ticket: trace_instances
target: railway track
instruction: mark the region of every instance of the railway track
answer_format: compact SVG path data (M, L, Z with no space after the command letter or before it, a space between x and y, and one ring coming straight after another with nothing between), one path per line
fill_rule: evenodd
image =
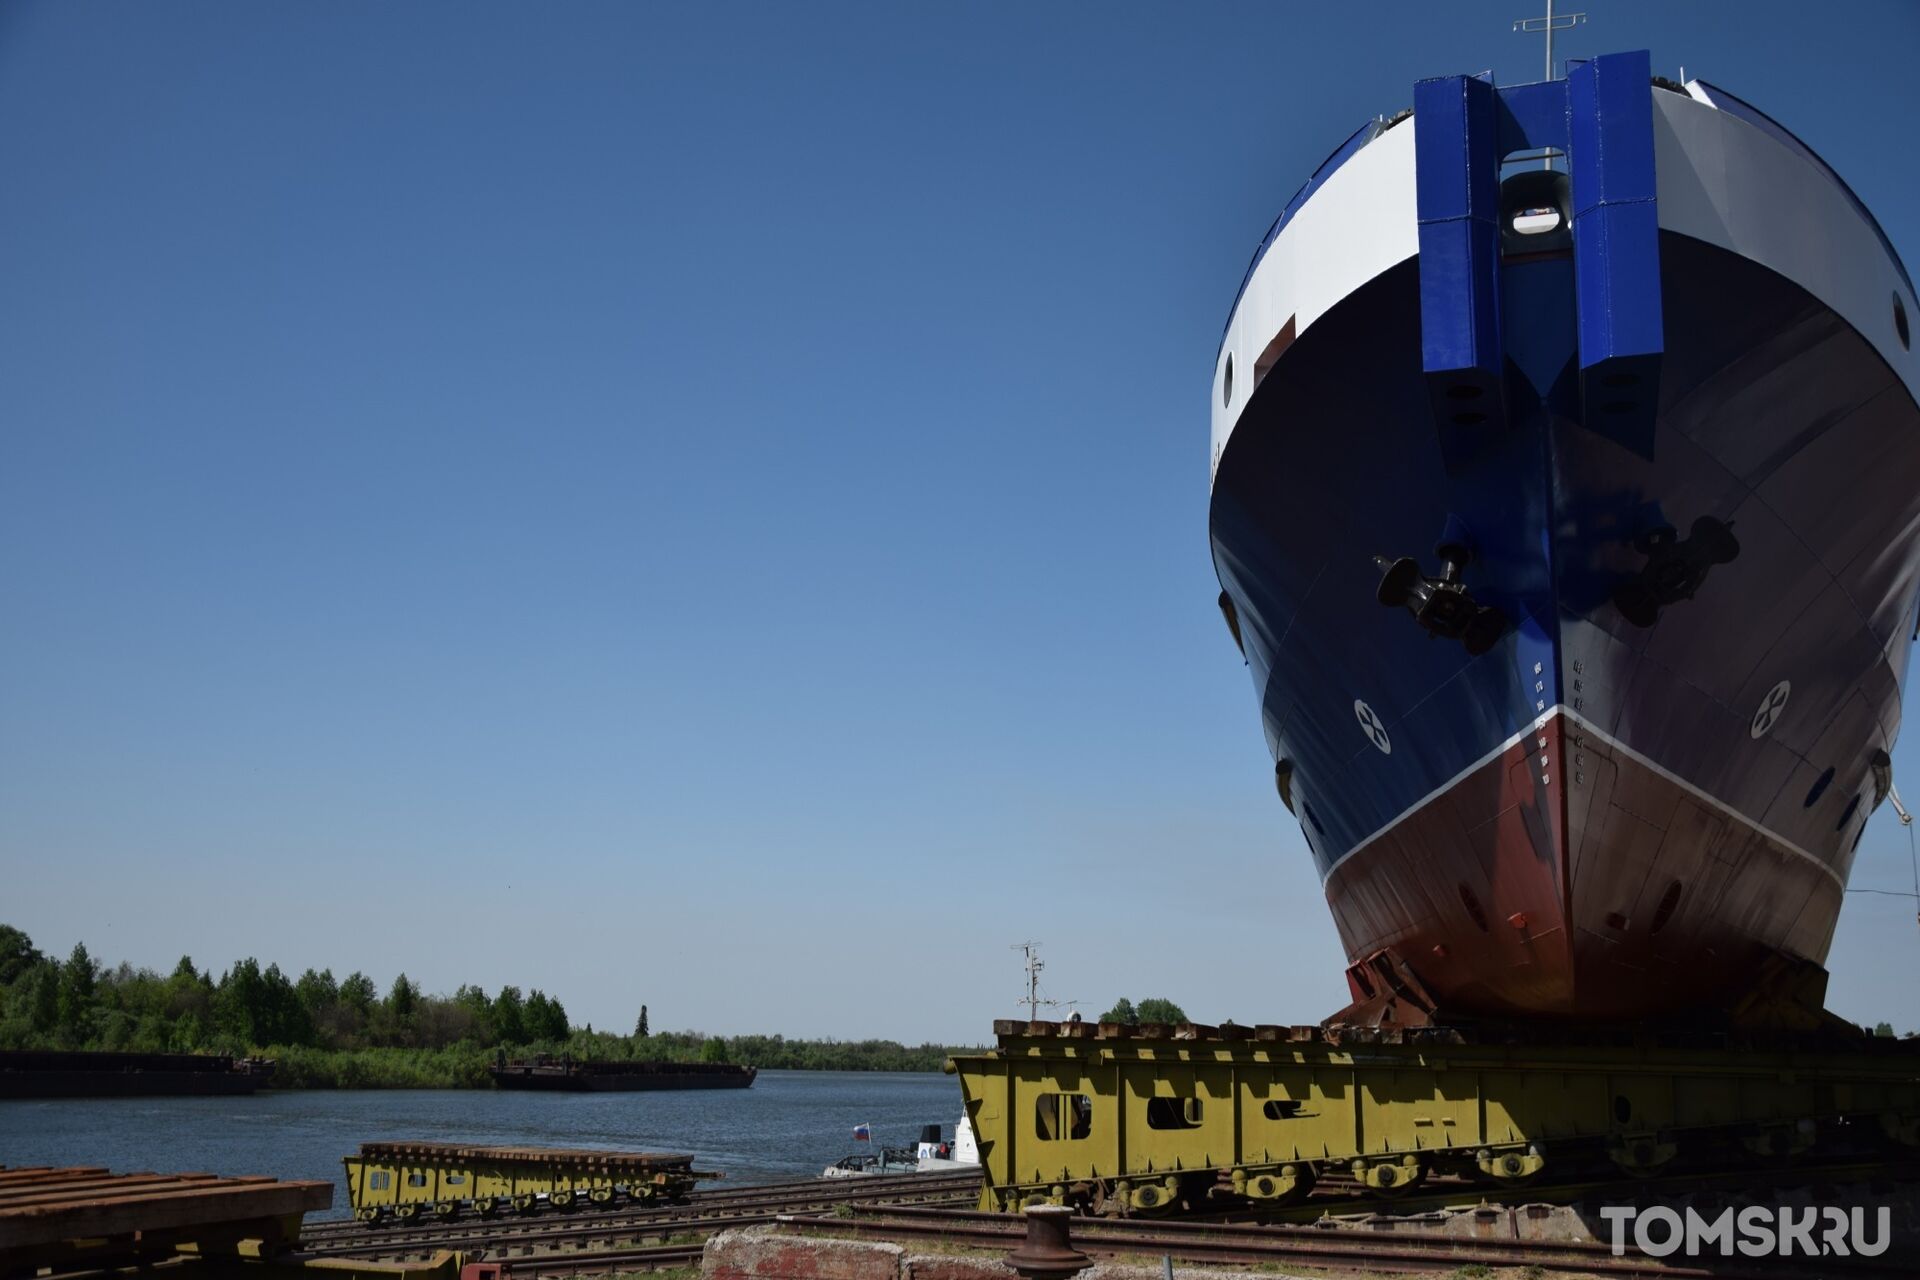
M697 1267L702 1260L704 1242L666 1245L517 1260L511 1264L511 1280L564 1280L571 1277L601 1275L617 1272L651 1271L669 1268Z
M915 1189L944 1192L955 1188L978 1190L978 1174L968 1172L873 1176L835 1181L817 1177L692 1191L677 1203L637 1206L623 1200L610 1207L583 1206L563 1211L548 1209L530 1217L516 1218L508 1213L497 1219L530 1222L651 1215L663 1212L687 1212L711 1206L784 1198L799 1200L826 1198L849 1202L911 1193ZM426 1229L436 1224L426 1217L409 1224L387 1218L375 1225L347 1218L308 1221L303 1236L311 1240L344 1237L399 1237L408 1231ZM476 1217L468 1210L460 1220Z
M406 1259L427 1256L443 1248L491 1258L507 1255L526 1259L542 1253L577 1251L593 1245L615 1245L771 1221L781 1216L830 1211L840 1207L875 1203L951 1207L974 1204L978 1195L978 1175L965 1173L872 1177L833 1182L820 1179L693 1193L684 1204L605 1211L549 1211L531 1216L483 1217L469 1213L449 1220L430 1219L415 1225L375 1225L356 1222L311 1223L301 1234L304 1249L341 1258Z
M1187 1265L1302 1266L1408 1273L1447 1271L1469 1266L1536 1269L1532 1272L1662 1277L1666 1280L1774 1280L1810 1274L1807 1259L1785 1259L1774 1265L1760 1259L1705 1259L1675 1264L1632 1254L1616 1257L1604 1242L1499 1238L1470 1238L1279 1225L1076 1219L1072 1231L1072 1246L1098 1260L1122 1257L1168 1258ZM898 1242L919 1241L994 1251L1012 1250L1026 1235L1016 1216L966 1211L888 1214L882 1211L849 1219L819 1218L790 1223L808 1234ZM1854 1265L1852 1259L1835 1267L1823 1259L1820 1274L1871 1280L1911 1280L1911 1266Z
M1796 1187L1884 1182L1920 1182L1920 1162L1875 1160L1779 1168L1706 1171L1694 1170L1626 1181L1618 1177L1545 1181L1504 1188L1458 1179L1433 1179L1414 1190L1386 1200L1349 1179L1321 1181L1313 1196L1297 1204L1281 1206L1240 1206L1186 1216L1181 1222L1261 1223L1312 1223L1330 1219L1372 1219L1389 1214L1397 1218L1485 1204L1492 1195L1516 1204L1568 1204L1598 1197L1653 1198L1690 1196L1701 1192L1761 1193Z
M584 1215L578 1212L522 1219L463 1219L411 1227L370 1227L356 1223L325 1224L307 1233L306 1248L342 1258L412 1259L448 1248L507 1265L515 1280L547 1280L698 1265L706 1237L723 1229L773 1223L806 1233L910 1243L920 1241L999 1252L1014 1248L1025 1231L1018 1216L975 1211L978 1181L969 1174L863 1179L853 1185L807 1181L695 1193L684 1205ZM1167 1257L1188 1265L1351 1267L1378 1272L1433 1272L1469 1266L1536 1268L1541 1273L1768 1280L1807 1271L1763 1260L1735 1259L1673 1264L1641 1256L1614 1257L1604 1243L1548 1241L1502 1235L1455 1237L1422 1230L1417 1218L1443 1210L1485 1210L1491 1222L1508 1209L1486 1204L1487 1186L1445 1183L1386 1203L1375 1196L1319 1194L1303 1205L1256 1210L1243 1208L1181 1219L1074 1219L1074 1244L1094 1257ZM1527 1203L1572 1202L1607 1193L1657 1200L1718 1190L1756 1192L1826 1183L1920 1181L1920 1164L1891 1167L1877 1162L1775 1171L1533 1186L1509 1197ZM1915 1274L1911 1267L1866 1264L1836 1268L1833 1274L1875 1280Z

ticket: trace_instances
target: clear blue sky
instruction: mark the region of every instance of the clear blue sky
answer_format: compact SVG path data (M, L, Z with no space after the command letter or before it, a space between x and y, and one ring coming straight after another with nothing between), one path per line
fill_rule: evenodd
M1416 77L1491 67L1508 83L1538 78L1539 41L1508 32L1530 3L1046 5L11 3L0 15L0 916L48 947L166 967L180 954L414 976L431 990L511 981L560 994L574 1018L626 1029L644 1000L656 1027L975 1040L1015 1008L1017 940L1044 940L1050 992L1097 1014L1115 995L1172 995L1200 1019L1311 1021L1342 1003L1341 954L1299 833L1275 798L1247 677L1217 614L1206 539L1207 389L1223 318L1253 247L1295 186L1365 117L1407 106ZM1650 46L1656 68L1716 80L1785 121L1845 175L1920 269L1920 170L1912 163L1920 5L1590 2L1566 55ZM1839 1012L1920 1028L1920 931L1908 900L1854 896L1832 959ZM1862 846L1856 885L1908 888L1906 837L1883 810ZM1920 801L1920 733L1907 736L1897 775Z

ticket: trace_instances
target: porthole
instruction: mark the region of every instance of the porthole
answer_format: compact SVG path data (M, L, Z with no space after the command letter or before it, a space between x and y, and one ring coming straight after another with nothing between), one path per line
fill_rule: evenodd
M1823 795L1833 780L1836 771L1830 765L1819 777L1809 790L1803 803L1803 808L1812 808Z
M1324 837L1326 833L1310 803L1305 803L1302 807L1307 818L1316 832Z
M1228 353L1225 360L1222 382L1222 401L1223 407L1230 407L1232 398L1233 382L1234 371L1232 354Z
M1472 891L1465 883L1458 884L1458 893L1463 906L1478 929L1483 932L1487 932L1489 928L1486 916L1480 903Z
M1677 880L1670 883L1663 894L1656 908L1649 930L1650 935L1657 935L1671 919L1677 907L1682 891L1682 884Z
M1902 298L1896 292L1892 299L1894 327L1903 350L1910 350L1910 328L1906 309Z
M1849 802L1837 821L1834 830L1838 832L1844 829L1857 810L1860 803L1860 795L1856 793Z

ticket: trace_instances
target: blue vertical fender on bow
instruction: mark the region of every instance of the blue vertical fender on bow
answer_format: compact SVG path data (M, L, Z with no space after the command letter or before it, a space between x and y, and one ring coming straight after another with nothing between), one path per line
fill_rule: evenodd
M1499 311L1499 174L1498 119L1494 86L1485 78L1454 76L1417 81L1414 100L1421 326L1424 370L1443 453L1449 471L1473 456L1478 440L1505 427L1504 360Z
M1577 327L1585 426L1651 458L1663 336L1650 61L1647 51L1605 55L1573 68L1569 74L1569 158L1575 256Z

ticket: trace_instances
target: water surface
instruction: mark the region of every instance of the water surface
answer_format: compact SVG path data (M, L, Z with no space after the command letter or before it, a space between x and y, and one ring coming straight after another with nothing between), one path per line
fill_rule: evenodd
M331 1180L338 1187L330 1217L347 1213L341 1158L364 1141L409 1139L679 1152L697 1156L696 1167L723 1172L727 1183L765 1182L813 1175L843 1155L870 1148L851 1139L853 1126L868 1122L883 1145L911 1145L922 1124L938 1122L949 1136L961 1107L956 1078L936 1073L762 1071L751 1089L578 1094L510 1091L280 1091L233 1098L155 1098L0 1101L0 1165L99 1165L118 1171L202 1172Z

